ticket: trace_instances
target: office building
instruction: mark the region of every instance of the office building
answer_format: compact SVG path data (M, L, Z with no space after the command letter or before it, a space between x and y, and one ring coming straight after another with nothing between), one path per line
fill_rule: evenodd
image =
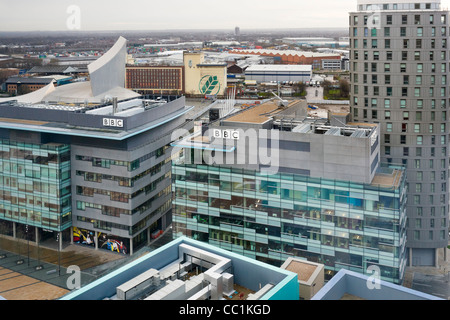
M191 108L185 107L185 98L177 96L142 96L124 88L124 79L115 79L125 74L126 40L121 37L114 47L91 66L91 81L69 84L56 88L49 86L24 96L0 100L1 178L0 220L3 226L1 233L16 237L23 237L22 229L28 229L28 237L38 242L49 237L58 238L61 247L63 241L85 244L96 249L104 249L130 254L166 229L171 223L171 146L173 129L181 128L190 131L194 125L186 120L186 114Z
M350 61L351 77L351 112L353 121L379 123L381 132L381 162L407 165L408 194L407 209L407 242L409 262L411 266L437 266L438 252L448 245L449 190L448 178L449 97L448 87L450 58L448 50L449 40L449 11L442 10L440 1L414 1L402 0L398 1L360 0L356 11L350 13L350 31L351 53Z
M174 146L183 150L183 156L173 164L174 209L173 216L175 237L184 235L262 261L279 266L290 257L297 257L324 264L327 279L343 268L365 273L370 264L380 266L382 279L398 283L402 282L405 265L405 175L402 167L390 168L379 163L379 129L377 125L344 123L342 119L314 120L306 118L306 102L297 100L289 101L271 101L242 110L238 109L205 127L202 131L175 142Z
M52 78L24 77L10 77L4 82L5 91L10 94L19 95L24 94L38 90L56 81Z
M230 301L235 300L298 300L299 292L296 273L274 267L234 253L197 241L185 237L181 237L161 247L93 282L64 296L60 300L144 300L148 301L171 300L187 300L191 301L216 300Z
M184 87L184 66L162 66L140 65L127 65L126 70L126 82L125 87L136 92L144 94L182 94L185 92Z

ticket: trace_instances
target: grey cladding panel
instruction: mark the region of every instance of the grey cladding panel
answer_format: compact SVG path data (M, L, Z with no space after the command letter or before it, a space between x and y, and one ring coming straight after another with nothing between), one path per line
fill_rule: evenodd
M310 152L310 143L308 142L301 142L285 140L279 140L278 145L279 149L296 151L305 152ZM272 143L272 139L260 139L258 144L263 146L267 144L267 148L271 148L276 146L276 143Z

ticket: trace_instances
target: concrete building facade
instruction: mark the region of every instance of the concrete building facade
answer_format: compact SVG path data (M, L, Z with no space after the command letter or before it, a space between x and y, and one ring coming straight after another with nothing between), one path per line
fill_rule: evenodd
M440 1L378 1L360 0L358 4L358 10L350 13L351 79L351 112L354 121L379 123L381 131L381 162L407 165L408 188L407 225L409 264L413 266L437 265L437 251L448 246L449 204L448 150L450 99L448 83L450 74L449 66L450 58L448 51L449 39L449 12L440 9Z
M205 54L202 52L184 52L183 58L184 62L185 86L185 91L187 95L196 96L225 96L227 88L227 63L212 64L210 63L205 63Z

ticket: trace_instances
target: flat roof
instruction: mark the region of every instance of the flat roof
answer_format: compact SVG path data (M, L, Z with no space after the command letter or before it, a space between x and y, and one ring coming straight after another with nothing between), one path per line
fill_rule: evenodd
M394 169L391 173L387 173L383 172L376 173L372 181L371 185L378 186L386 188L396 188L400 187L404 171L399 169Z
M292 272L297 273L298 277L298 280L306 282L309 281L314 272L318 267L319 266L315 265L309 263L296 260L292 260L286 267L285 269Z
M267 102L245 110L227 119L223 120L225 122L236 122L247 123L262 124L273 118L271 117L277 113L274 111L281 111L278 105L278 101L274 100ZM298 102L294 100L289 104L288 108Z
M277 71L281 71L285 72L288 71L307 72L312 71L312 66L310 65L278 65L274 64L276 65L252 65L247 68L246 71L273 71L271 72Z

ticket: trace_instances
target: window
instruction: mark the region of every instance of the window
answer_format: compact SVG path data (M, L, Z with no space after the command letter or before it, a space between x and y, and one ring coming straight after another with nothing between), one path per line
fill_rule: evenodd
M414 126L414 133L420 133L420 124L419 123L415 123Z
M407 75L403 76L403 83L404 85L408 85L409 83L409 77L410 76Z
M420 25L420 19L421 21L420 16L421 15L415 15L414 18L414 24L416 25Z
M417 30L417 35L418 37L422 37L423 35L423 28L422 27L418 27Z
M417 49L421 49L422 47L422 39L416 39L416 47Z
M417 145L422 145L423 143L423 136L417 136Z
M405 135L401 135L400 138L400 143L402 144L406 144L406 136Z
M424 64L420 63L418 64L417 65L417 73L422 73L423 71L423 65Z
M386 131L388 132L392 132L392 123L386 123Z
M406 128L408 128L408 124L406 123L402 123L402 131L403 133L407 132L408 129Z
M402 15L402 20L401 18L402 24L407 24L408 18L408 16L406 15Z
M414 60L416 61L420 61L420 51L416 51L414 54Z
M408 147L404 147L403 150L403 156L409 156L409 148Z
M400 30L400 35L401 37L405 37L406 35L406 27L401 27Z
M409 48L409 39L404 39L403 42L403 48L405 49Z
M421 85L422 83L422 77L421 75L417 75L416 78L415 84L417 85Z
M392 25L392 15L387 15L386 18L386 24L388 25Z

